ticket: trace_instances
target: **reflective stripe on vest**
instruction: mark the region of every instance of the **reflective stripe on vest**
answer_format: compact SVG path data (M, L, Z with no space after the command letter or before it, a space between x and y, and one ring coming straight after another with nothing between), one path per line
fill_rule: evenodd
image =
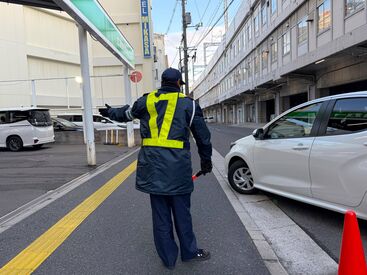
M184 142L177 140L169 140L168 137L176 109L178 98L182 98L187 97L181 93L171 93L161 94L158 96L156 95L157 91L148 94L146 103L148 112L150 116L149 122L149 126L151 134L151 138L147 138L143 139L143 146L152 146L169 148L184 149ZM167 101L166 111L164 115L163 122L159 132L157 121L158 115L155 105L160 101Z

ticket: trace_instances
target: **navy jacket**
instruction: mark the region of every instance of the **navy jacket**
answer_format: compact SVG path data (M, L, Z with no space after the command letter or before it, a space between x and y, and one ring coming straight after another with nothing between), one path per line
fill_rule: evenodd
M179 140L184 142L184 149L179 149L148 146L142 146L139 153L136 180L136 189L146 193L160 195L178 195L191 193L193 190L190 144L190 131L195 139L201 160L211 160L212 152L212 146L210 140L211 136L204 120L202 111L199 105L195 102L195 113L190 127L190 123L194 109L193 104L193 99L186 97L178 99L171 127L169 132L168 139ZM149 126L150 115L147 109L147 94L135 101L130 114L135 118L140 119L140 131L142 139L151 137ZM108 110L110 118L114 120L124 122L129 120L125 112L120 108L112 108ZM157 123L159 130L161 128L168 101L159 101L155 106L158 114ZM163 86L157 93L165 93L180 92L180 88L173 86Z

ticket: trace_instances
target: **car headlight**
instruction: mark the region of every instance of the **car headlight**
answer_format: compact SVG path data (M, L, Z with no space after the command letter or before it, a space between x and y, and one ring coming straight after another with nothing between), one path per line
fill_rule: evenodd
M236 145L236 142L232 142L230 145L230 149L232 149L232 147Z

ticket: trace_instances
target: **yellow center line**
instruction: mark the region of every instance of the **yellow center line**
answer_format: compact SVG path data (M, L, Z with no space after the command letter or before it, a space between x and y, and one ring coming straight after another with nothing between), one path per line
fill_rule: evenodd
M135 161L109 181L75 208L60 220L26 248L4 266L0 270L0 274L18 274L31 274L70 236L74 230L110 196L136 169L136 161Z

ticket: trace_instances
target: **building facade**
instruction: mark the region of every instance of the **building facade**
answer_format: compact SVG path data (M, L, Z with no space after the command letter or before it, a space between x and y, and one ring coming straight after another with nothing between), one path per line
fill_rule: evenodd
M167 67L168 69L168 57L165 53L165 35L161 34L156 34L155 32L154 37L154 55L155 61L154 59L155 65L155 70L154 75L155 87L156 89L160 87L161 85L161 76L163 72Z
M210 63L193 87L194 97L198 99L207 116L213 116L216 122L239 124L249 122L264 123L284 111L308 100L324 96L356 91L367 90L367 16L365 0L254 0L244 1Z
M79 52L78 28L73 20L65 13L37 8L8 4L0 2L0 20L1 24L0 33L0 107L7 107L30 106L32 102L32 91L36 94L37 106L52 108L56 113L60 110L80 109L82 104L80 83L74 78L81 75ZM156 64L154 56L153 29L151 18L151 5L149 0L130 0L126 1L110 0L100 0L101 4L133 47L135 52L136 70L142 72L143 80L137 84L132 85L132 95L133 99L155 88L155 72ZM106 103L113 105L122 105L126 102L125 97L123 71L123 67L120 61L109 52L98 42L88 36L90 72L92 85L93 105L96 109Z

